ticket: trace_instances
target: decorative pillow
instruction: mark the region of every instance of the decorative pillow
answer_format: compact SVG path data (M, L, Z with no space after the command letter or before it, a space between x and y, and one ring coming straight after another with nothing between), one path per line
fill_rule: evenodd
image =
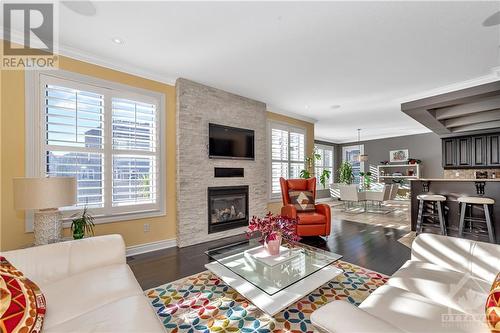
M315 204L313 195L311 191L300 191L291 190L289 193L290 202L295 206L298 212L313 211L315 210Z
M8 333L14 332L25 333L36 333L41 332L46 309L44 297L37 285L28 279L4 258L0 256L0 327L0 331Z
M500 272L496 277L493 283L485 305L486 319L489 329L493 332L500 332Z

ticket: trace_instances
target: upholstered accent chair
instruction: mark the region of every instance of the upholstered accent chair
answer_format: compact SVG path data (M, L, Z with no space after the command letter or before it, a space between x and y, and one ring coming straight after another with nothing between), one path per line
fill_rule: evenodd
M281 191L282 195L283 205L281 212L282 215L292 218L298 218L297 233L300 236L327 236L330 234L331 222L331 213L330 206L326 204L314 204L314 210L298 212L296 206L291 203L289 191L308 191L312 192L314 201L316 197L316 178L302 179L288 179L280 178Z

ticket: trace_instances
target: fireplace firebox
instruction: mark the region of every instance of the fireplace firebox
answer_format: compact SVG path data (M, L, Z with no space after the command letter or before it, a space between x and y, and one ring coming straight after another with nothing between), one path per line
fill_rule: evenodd
M208 187L208 232L211 233L232 229L248 225L249 218L248 205L248 198L249 186L226 186L222 187Z

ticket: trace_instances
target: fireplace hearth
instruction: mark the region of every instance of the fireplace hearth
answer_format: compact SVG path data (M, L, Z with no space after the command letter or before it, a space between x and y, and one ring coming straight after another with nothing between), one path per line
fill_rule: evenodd
M237 228L248 225L248 196L249 186L226 186L222 187L208 187L208 232L211 233Z

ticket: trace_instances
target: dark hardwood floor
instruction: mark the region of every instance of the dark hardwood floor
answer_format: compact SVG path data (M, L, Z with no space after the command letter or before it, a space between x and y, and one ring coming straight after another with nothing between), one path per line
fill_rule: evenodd
M342 260L389 275L393 274L404 262L410 258L410 249L397 241L407 232L401 230L342 220L333 220L332 225L332 234L326 241L320 237L304 238L301 242L343 255ZM143 289L149 289L205 270L204 265L210 261L204 252L208 250L240 241L245 240L244 234L183 248L172 248L129 257L127 261Z

